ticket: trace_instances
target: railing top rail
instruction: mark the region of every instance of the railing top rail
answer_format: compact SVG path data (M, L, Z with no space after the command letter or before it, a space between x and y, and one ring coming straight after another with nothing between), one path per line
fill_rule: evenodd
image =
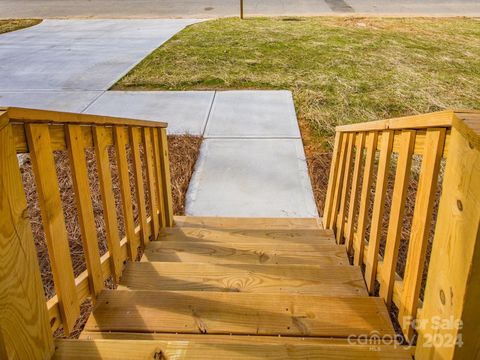
M442 111L425 114L382 120L337 126L336 129L337 132L352 132L375 131L389 130L412 129L422 129L434 127L451 127L453 118L457 115L458 117L462 118L466 116L480 116L480 111L474 110L445 110Z
M53 111L14 107L9 107L7 108L0 108L0 116L7 111L9 119L13 122L34 123L59 124L67 124L94 125L102 125L113 126L115 125L128 126L166 128L168 124L164 122L115 117L104 116Z

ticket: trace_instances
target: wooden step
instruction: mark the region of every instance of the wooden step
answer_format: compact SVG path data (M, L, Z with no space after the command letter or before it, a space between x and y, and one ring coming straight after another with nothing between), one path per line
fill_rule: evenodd
M172 263L150 262L133 263L129 262L124 270L121 281L121 287L132 290L205 291L273 293L290 293L309 294L327 296L368 296L365 286L363 276L359 267L349 266L287 265L227 264L222 265L198 263Z
M259 218L225 217L208 217L186 216L175 216L174 219L175 226L180 227L189 227L212 228L219 229L223 228L232 229L258 229L262 230L283 229L323 229L322 220L319 218Z
M80 334L79 339L86 340L106 339L113 340L149 340L172 341L197 341L220 344L243 343L287 344L293 344L298 343L314 345L316 344L335 345L350 345L352 341L347 338L316 337L290 336L271 336L216 334L203 334L173 333L150 333L128 332L110 332L84 331Z
M395 335L385 304L381 298L371 297L326 297L311 295L239 293L224 292L160 291L146 291L104 290L99 295L94 309L85 326L85 331L154 332L228 334L343 337L356 336L383 335Z
M250 359L333 359L357 360L372 359L389 359L402 360L411 359L409 351L404 348L384 345L372 347L367 345L309 344L304 344L300 340L286 344L278 343L274 344L264 343L230 343L226 344L212 343L205 341L174 341L144 340L76 340L58 339L56 343L53 359L70 359L74 360L93 359L113 360L122 359L202 359L206 360L215 359L221 360Z
M217 243L186 241L159 241L150 243L145 250L142 261L186 262L209 263L216 263L220 264L231 263L272 264L303 264L326 265L348 265L349 263L344 246L331 244L309 245L284 244L276 245L257 243Z
M230 229L206 229L194 227L182 227L180 228L166 228L162 229L157 240L162 241L167 241L171 240L180 241L196 241L229 243L233 242L238 243L244 242L249 243L276 244L332 244L336 242L332 230L307 230L303 229L299 230L274 230Z

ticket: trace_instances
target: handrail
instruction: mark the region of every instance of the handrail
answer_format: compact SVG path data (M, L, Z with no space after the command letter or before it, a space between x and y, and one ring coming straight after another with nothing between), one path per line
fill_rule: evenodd
M360 123L337 126L336 129L337 132L369 131L392 130L419 129L424 129L434 127L450 127L452 123L452 119L456 111L452 110L447 110L426 114L410 116Z
M2 174L0 181L1 199L0 257L3 264L0 268L1 281L0 290L10 295L0 300L1 309L10 309L7 318L2 310L1 320L10 328L4 329L10 335L18 336L22 341L8 337L4 340L14 353L36 358L46 358L52 351L52 332L62 326L66 334L71 332L80 313L80 304L87 298L94 300L104 286L104 281L111 277L116 284L121 275L125 260L136 260L138 249L157 237L161 227L172 226L173 216L166 130L167 123L80 114L17 108L0 108L0 167ZM29 152L31 160L56 294L45 303L28 216L28 210L16 155ZM53 151L68 150L71 174L86 268L78 277L74 276ZM92 205L85 151L90 148L94 150L101 195L108 252L101 256L99 251L97 233ZM112 153L116 160L119 176L121 209L125 223L125 236L120 240L113 190L110 157ZM135 196L132 196L127 155L127 146L132 150ZM135 227L132 208L134 200L138 205L140 221ZM144 183L142 164L146 164L146 189Z
M7 111L11 122L36 123L61 124L77 124L81 125L85 124L96 125L111 125L134 126L160 128L165 128L169 125L164 122L143 120L127 118L103 116L97 115L75 113L33 109L16 107L10 107L6 108L0 108L0 111Z
M479 255L474 235L479 226L480 200L477 190L480 186L480 111L447 110L436 113L341 126L337 127L323 219L325 228L334 230L338 243L344 243L355 265L363 266L365 280L370 294L382 296L388 306L396 305L398 309L398 319L406 340L413 341L417 331L422 338L418 342L426 344L425 334L430 335L438 331L430 327L428 332L416 327L415 319L428 322L433 315L443 316L438 304L438 288L431 289L443 280L438 278L440 264L454 261L446 258L446 251L454 258L466 254L472 258ZM421 156L421 167L414 170L418 176L418 186L416 194L405 268L403 277L396 273L406 199L412 170L412 159L414 155ZM444 205L451 194L464 185L470 188L461 190L463 195L467 191L473 198L468 200L470 214L475 214L460 225L472 229L465 238L452 243L452 235L445 235L450 231L457 235L460 230L451 229L452 205ZM420 296L431 223L440 175L443 179L443 188L423 303ZM464 263L465 268L452 275L456 281L463 284L475 268L477 279L479 263ZM387 192L391 194L391 200L387 232L382 257L380 251ZM433 349L439 346L449 354L464 353L456 348L454 343L440 345L434 343ZM464 160L459 158L462 153L468 153L471 161L469 169L457 168ZM466 286L457 287L458 299L471 298ZM471 252L463 250L453 254L450 248L468 246ZM420 358L431 358L428 350L417 350ZM469 291L479 294L478 285L471 284ZM440 290L444 297L440 305L444 307L447 288ZM446 164L444 175L439 174L443 160ZM462 321L466 321L462 312L457 312ZM478 319L479 315L472 315L471 308L468 316ZM465 205L459 205L461 211L465 212ZM471 243L467 245L463 242L468 238ZM463 302L454 306L457 311ZM396 170L391 173L392 165Z

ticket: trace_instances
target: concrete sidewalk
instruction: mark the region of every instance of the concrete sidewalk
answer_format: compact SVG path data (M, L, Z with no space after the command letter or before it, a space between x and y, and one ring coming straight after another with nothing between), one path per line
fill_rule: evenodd
M205 136L187 196L186 213L190 215L253 217L318 217L313 196L292 97L290 91L162 92L114 92L106 90L146 55L182 28L197 20L147 20L107 21L85 20L80 21L50 20L31 28L0 35L0 106L15 106L165 121L169 123L168 134L188 134Z
M95 91L106 90L116 82L146 56L187 25L197 22L197 20L46 20L38 25L21 30L0 35L0 88L3 92L12 91L68 90L72 91L81 90Z
M197 92L120 92L108 91L100 94L83 112L95 114L168 121L168 134L188 134L205 136L187 195L186 215L253 217L318 217L291 93L287 91L235 91L215 92L211 91ZM16 93L0 94L0 105L34 106L43 109L80 111L79 102L83 101L82 96L88 101L98 93L86 92L36 92L32 93Z
M122 1L114 0L78 0L74 1L58 0L0 0L0 17L6 18L37 17L43 18L62 17L126 18L207 18L239 16L239 0L126 0ZM361 15L428 16L480 16L480 2L476 0L405 0L401 1L393 0L244 0L245 16L279 16L308 15L351 15L357 14Z
M273 217L318 217L317 213L291 93L287 91L253 91L191 92L107 92L93 103L85 112L97 114L163 120L169 123L168 132L172 134L187 133L204 136L199 158L187 193L186 214L202 216Z

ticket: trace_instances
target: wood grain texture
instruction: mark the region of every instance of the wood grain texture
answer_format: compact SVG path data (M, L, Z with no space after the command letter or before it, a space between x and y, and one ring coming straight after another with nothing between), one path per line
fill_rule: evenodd
M358 190L358 188L360 181L360 172L362 167L364 151L365 133L357 133L355 140L355 154L354 167L352 177L351 190L350 194L348 214L347 218L347 222L345 226L345 240L347 248L347 252L351 252L353 244L353 237L355 218L355 212L357 208L358 201L360 193Z
M121 332L95 332L84 331L78 339L87 340L105 339L118 340L122 339L129 340L149 340L172 341L199 341L212 344L221 343L227 344L236 343L280 344L307 344L344 345L348 345L348 339L344 338L335 338L317 337L311 336L307 337L285 336L262 336L210 334L160 333L143 333Z
M40 124L27 124L26 129L31 157L32 167L34 172L39 203L53 277L64 329L68 333L72 330L80 312L79 303L75 287L74 276L63 210L53 154L51 149L48 125Z
M351 134L347 133L342 135L342 140L340 146L339 153L340 151L338 162L337 174L333 190L331 207L330 212L330 216L328 220L326 228L336 230L336 224L340 202L342 194L341 194L343 186L345 169L346 165L347 151L349 140L350 135Z
M129 263L124 271L120 285L131 290L171 290L239 292L274 293L297 293L330 296L368 296L364 284L363 276L359 267L348 266L288 265L216 264L187 263L139 262L141 263Z
M403 319L410 316L415 318L418 305L421 284L426 254L428 237L432 216L434 201L436 194L441 156L441 150L443 147L445 136L445 129L429 129L427 133L427 145L423 156L415 203L415 207L412 222L407 259L405 269L403 284L403 290L401 302L397 305L399 309L399 319ZM410 340L413 335L413 330L408 321L400 321L405 336Z
M380 238L383 225L384 211L386 203L385 201L390 167L391 154L393 139L393 131L383 131L382 136L381 148L378 163L378 167L376 181L375 192L371 222L368 250L365 265L365 279L368 291L373 294L375 290L375 284L377 269L379 246L380 248Z
M322 219L318 218L260 218L217 217L175 216L174 219L175 227L193 227L207 229L222 229L245 230L308 230L323 229ZM330 230L325 230L328 232L333 236L333 232Z
M166 227L165 206L165 200L166 194L163 194L163 190L164 188L162 179L162 175L161 158L162 154L160 150L159 137L159 132L153 129L152 132L153 152L154 158L154 164L155 172L156 186L157 202L159 210L159 223L161 228Z
M86 162L85 149L83 142L82 131L80 125L67 125L66 130L68 149L72 172L72 179L77 207L80 231L87 269L89 273L89 283L93 300L96 296L104 287L104 283L100 260L100 251L98 245L98 240L95 220L94 216Z
M335 240L332 231L322 230L267 230L223 229L207 229L192 227L183 227L179 228L163 228L158 238L159 241L183 241L216 242L220 243L229 242L238 242L274 244L334 244Z
M190 262L217 263L282 264L308 264L341 265L348 264L348 259L343 245L319 245L315 246L309 245L268 245L252 243L225 243L189 242L171 241L169 242L152 242L145 250L142 261Z
M0 284L0 358L13 359L48 359L54 352L52 335L51 335L44 295L33 237L28 217L28 209L17 159L12 128L5 117L0 119L0 185Z
M280 343L253 344L244 342L214 343L200 340L194 341L128 340L86 340L82 341L66 340L57 340L56 344L57 350L53 359L70 359L74 360L91 359L115 360L120 359L151 359L156 357L162 359L202 359L206 360L215 359L223 360L250 359L313 359L336 360L363 360L367 358L374 360L386 359L397 360L407 360L411 358L408 350L391 346L379 346L374 352L370 346L362 345L349 345L320 343L316 344L305 344L300 341Z
M154 163L153 150L151 132L149 128L143 128L142 136L144 152L145 163L147 178L147 183L149 194L149 202L152 221L151 220L153 239L155 239L158 237L159 229L159 220L158 216L159 208L157 202L157 195L156 193L157 189L155 176Z
M433 127L451 127L452 122L454 115L454 110L445 110L442 111L430 113L383 120L366 122L335 127L337 132L368 131L374 131L393 130L398 129L402 130L409 129L421 129Z
M355 134L350 132L348 135L348 143L346 149L346 154L342 186L341 191L340 201L338 214L336 217L336 226L335 224L336 232L335 231L337 243L343 244L345 241L344 237L345 227L345 219L347 204L348 188L350 184L350 176L352 169L352 159L354 146Z
M334 145L331 164L330 168L328 184L326 196L325 201L325 206L323 212L323 224L325 228L329 228L328 224L330 224L331 218L333 215L332 213L334 193L338 175L338 170L340 159L340 149L343 142L344 134L337 132L335 135Z
M324 297L308 295L275 294L275 296L265 296L265 294L217 292L205 292L129 291L103 291L96 306L85 327L86 331L123 331L228 334L320 336L346 337L350 335L367 334L374 329L380 334L394 334L383 299L370 297Z
M389 306L391 303L395 279L397 261L403 223L403 217L404 213L406 196L409 182L413 149L415 138L415 131L407 130L401 134L401 149L399 153L396 169L390 214L386 242L381 273L382 275L379 280L380 286L380 295Z
M97 126L93 128L95 148L95 153L97 165L103 209L103 217L105 221L105 226L106 238L110 256L110 262L112 269L113 280L117 283L121 275L123 264L121 257L120 246L120 236L118 228L118 224L116 208L113 190L112 178L108 150L109 146L105 140L105 127Z
M87 299L90 295L88 280L88 272L87 270L83 272L75 279L77 295L80 303ZM47 301L47 305L52 331L55 331L61 325L60 320L60 313L59 309L58 298L55 296ZM108 251L100 258L103 276L105 281L109 279L111 275L110 254ZM120 242L121 261L125 261L128 259L127 242L126 236ZM139 244L140 232L140 228L138 225L135 229L135 236L137 240ZM150 224L151 219L147 217L147 224Z
M67 150L66 134L64 125L59 123L57 124L48 124L48 127L50 135L52 150ZM21 123L12 124L14 133L16 148L17 153L26 153L29 151L25 130L25 124ZM84 146L88 148L93 148L94 141L93 140L93 134L92 130L93 126L87 125L81 125L81 130ZM112 127L107 127L105 133L106 138L105 140L109 145L113 145L113 138ZM123 128L123 132L127 133L127 128Z
M480 294L480 164L480 125L472 129L460 121L455 121L452 129L451 148L445 171L442 196L440 202L422 311L422 319L432 319L435 315L443 320L460 320L464 323L461 330L453 326L446 328L434 327L431 321L420 333L416 353L418 359L466 359L478 357L480 353L480 313L478 309ZM463 347L456 347L452 344L435 343L432 347L424 346L431 337L443 339L456 338L459 333L462 337Z
M48 124L52 123L71 124L83 124L108 125L138 126L147 127L167 127L167 124L163 122L159 122L126 118L113 117L85 114L64 112L44 110L33 109L13 107L8 107L8 115L12 121L18 121L28 123L41 123Z
M137 238L135 235L135 228L131 190L129 174L129 170L126 150L127 138L123 127L117 126L114 127L115 149L119 174L120 192L122 200L122 207L124 218L125 230L127 241L127 248L130 259L134 260L137 258L139 243Z
M159 141L161 169L163 191L161 192L164 196L164 209L165 225L170 228L173 224L173 212L172 197L171 180L169 158L167 133L165 127L157 130L158 131Z
M147 217L145 199L145 193L143 180L142 163L140 153L141 133L139 128L129 128L129 133L132 153L133 157L134 173L136 195L138 208L139 220L141 238L141 245L144 246L149 243L149 237L147 234L147 223L146 221Z
M357 230L354 236L354 264L359 265L363 264L363 255L365 243L364 239L366 230L368 215L368 206L370 198L370 189L372 182L372 176L376 150L377 134L376 132L371 132L367 134L366 145L366 155L361 192L357 226Z

